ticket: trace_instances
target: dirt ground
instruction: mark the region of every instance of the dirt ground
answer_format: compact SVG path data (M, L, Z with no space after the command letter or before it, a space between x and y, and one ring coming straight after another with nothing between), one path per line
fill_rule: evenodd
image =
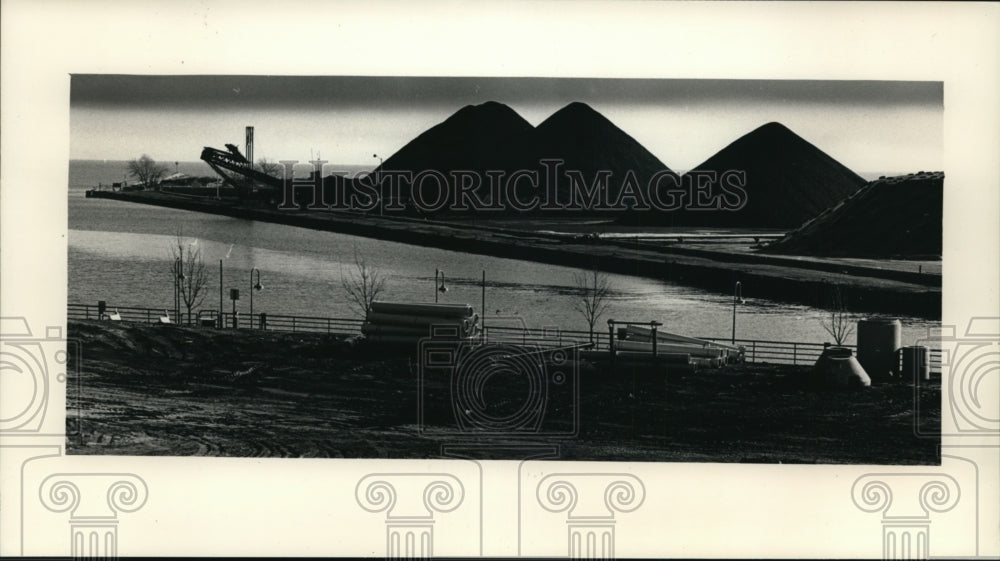
M420 372L415 356L374 350L346 336L84 321L69 321L69 336L83 346L81 364L72 364L67 394L68 453L81 454L265 457L442 458L442 445L473 444L486 457L518 459L518 446L558 444L561 459L590 460L885 464L939 464L939 439L915 437L914 423L919 423L921 434L939 429L941 388L937 380L915 389L912 384L889 384L856 391L817 390L810 382L809 367L757 364L698 370L637 371L620 365L613 371L578 361L558 389L553 385L543 419L532 432L503 435L470 431L455 425L446 374ZM523 401L523 382L490 385L486 394L499 414L516 410ZM919 399L920 420L915 418L915 399Z

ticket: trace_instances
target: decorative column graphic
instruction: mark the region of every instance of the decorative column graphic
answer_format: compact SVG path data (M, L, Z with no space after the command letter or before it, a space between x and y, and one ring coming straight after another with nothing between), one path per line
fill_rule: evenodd
M66 386L74 368L78 372L81 363L79 342L65 339L64 327L57 325L32 328L25 316L0 316L0 394L2 405L0 412L0 474L7 476L0 479L1 510L5 513L4 535L0 541L0 555L24 555L25 526L21 517L12 515L19 511L23 514L26 500L33 500L34 487L26 491L21 477L26 466L34 461L63 455L67 437L72 438L80 434L80 418L71 424L66 417L71 396ZM78 399L79 379L77 375L75 384Z
M465 491L461 481L451 474L439 473L380 473L367 475L359 481L356 488L356 500L361 507L369 512L386 512L386 556L390 558L428 558L434 555L434 514L452 512L461 505L464 499ZM397 493L397 484L402 492Z
M39 498L46 509L58 513L70 511L70 532L71 556L76 559L85 558L114 559L118 557L118 514L135 512L144 506L148 495L148 489L143 479L132 473L56 473L45 478L39 488Z
M536 498L543 508L553 513L567 512L567 550L569 558L592 559L598 558L611 559L615 557L615 541L616 513L632 512L641 506L645 498L645 488L641 481L631 474L617 473L558 473L545 476L536 487Z
M856 480L852 489L852 499L857 507L866 512L882 512L882 549L883 559L928 559L930 555L930 512L943 513L953 509L960 499L960 487L952 476L942 473L876 473L863 475Z

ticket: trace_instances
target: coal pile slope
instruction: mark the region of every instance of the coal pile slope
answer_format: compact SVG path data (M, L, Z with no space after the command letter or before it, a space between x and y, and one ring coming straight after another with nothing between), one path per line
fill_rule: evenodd
M525 164L537 166L541 159L557 159L562 161L558 182L559 201L568 201L570 187L567 172L578 171L588 188L600 171L608 175L607 203L615 203L629 172L634 174L637 191L644 191L657 174L677 175L636 140L586 103L574 102L564 107L539 124L535 131L530 157L532 161ZM540 173L540 178L545 179L545 175Z
M533 133L534 127L509 106L491 101L476 106L470 105L464 107L442 122L423 132L386 160L379 170L410 171L417 173L426 170L436 170L446 175L454 170L512 170L524 157L523 152L527 137Z
M429 170L438 172L445 177L448 200L456 200L455 192L464 188L452 172L465 171L479 178L480 187L471 189L480 201L493 201L488 172L498 173L503 190L518 171L525 171L535 175L512 183L518 201L537 202L518 208L506 203L505 209L512 212L539 211L558 212L573 202L570 197L570 177L565 172L579 172L586 191L601 171L607 173L606 184L593 199L582 204L589 207L618 202L618 193L629 171L635 176L633 191L645 191L647 183L659 172L678 176L634 139L598 112L583 103L572 103L553 114L536 128L506 105L493 101L474 106L466 106L444 121L422 133L385 161L372 175L377 178L384 172L399 171L415 174ZM437 183L428 180L422 195L424 201L435 198ZM399 196L410 211L418 205L413 205L412 191L407 193L405 185ZM560 165L547 168L540 163L542 159L561 160ZM558 173L552 185L549 180L553 173Z
M942 224L944 172L921 172L916 174L880 179L869 183L839 203L767 247L765 251L769 253L847 257L930 259L940 258L942 250L943 222Z
M774 122L764 125L741 137L684 175L684 185L689 193L685 210L660 213L654 220L664 224L695 226L783 228L794 228L846 197L864 184L864 179L780 123ZM698 201L692 201L695 182L708 190L709 200L734 199L720 184L724 174L733 171L745 173L745 204L737 210L690 210Z

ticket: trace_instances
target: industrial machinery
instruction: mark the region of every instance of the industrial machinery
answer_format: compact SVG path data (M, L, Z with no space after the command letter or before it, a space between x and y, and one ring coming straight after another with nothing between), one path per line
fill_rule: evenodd
M227 151L220 150L206 146L200 156L223 180L226 184L234 188L241 202L257 201L273 206L280 200L283 181L281 177L275 177L255 168L253 162L253 140L254 126L246 126L246 155L242 154L237 146L230 144L226 144Z

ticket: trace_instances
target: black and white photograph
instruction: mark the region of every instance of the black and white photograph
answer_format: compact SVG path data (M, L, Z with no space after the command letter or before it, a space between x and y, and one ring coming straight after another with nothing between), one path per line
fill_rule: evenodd
M136 4L94 0L2 0L0 12L0 556L54 558L192 557L767 558L995 559L1000 553L1000 169L999 4L894 2L492 1L153 0Z
M78 370L80 395L67 397L68 453L84 454L395 458L432 458L460 454L515 460L543 445L553 459L781 463L938 464L940 408L940 346L929 335L941 320L943 87L940 82L515 78L74 75L72 79L69 198L69 333L89 351Z

